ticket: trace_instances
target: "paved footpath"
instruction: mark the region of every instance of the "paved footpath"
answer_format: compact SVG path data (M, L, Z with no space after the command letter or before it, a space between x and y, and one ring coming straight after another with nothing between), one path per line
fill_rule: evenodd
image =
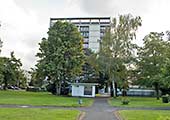
M96 97L98 98L94 98L94 102L92 106L90 107L65 107L49 106L40 106L24 105L4 105L0 104L0 108L40 108L57 109L61 109L78 110L83 111L85 112L85 116L83 120L117 120L117 119L113 113L114 111L121 110L169 110L170 112L170 107L166 107L150 108L134 108L118 107L113 107L109 106L108 101L107 103L108 97L107 98L99 97L100 98Z
M86 112L85 116L83 120L117 120L113 113L114 110L117 110L112 107L112 109L107 102L108 98L96 98L93 100L95 100L93 105L91 107L85 108L80 108L81 111L85 111Z
M64 109L75 110L79 110L85 112L85 116L83 120L117 120L113 113L113 111L115 111L119 109L109 106L108 101L107 103L108 98L94 98L94 102L92 106L90 107L64 107L48 106L40 106L24 105L1 105L0 103L0 108L40 108L57 109Z

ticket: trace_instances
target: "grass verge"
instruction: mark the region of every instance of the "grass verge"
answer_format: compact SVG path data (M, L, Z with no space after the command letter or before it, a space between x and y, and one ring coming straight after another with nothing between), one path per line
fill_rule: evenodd
M147 107L145 108L150 107L170 107L170 103L162 103L162 102L161 98L160 100L156 100L156 98L150 97L128 97L126 98L130 100L128 101L130 101L128 105L123 105L121 101L122 101L123 98L121 97L117 97L119 98L113 98L108 101L111 106L122 107L145 107L143 108Z
M147 110L121 110L123 111L119 111L119 115L120 114L122 119L125 120L170 120L170 116L169 111L165 111L161 110L162 111Z
M51 93L45 92L34 92L16 91L0 91L0 104L8 104L23 105L27 105L50 106L58 106L71 107L75 107L80 106L78 103L79 98L73 97L65 97L52 95ZM83 104L81 106L88 106L92 105L93 101L93 99L89 98L81 98L83 102Z
M80 113L79 111L75 110L63 110L47 109L41 109L33 108L35 109L27 108L28 109L22 108L1 108L0 111L0 120L76 120L76 119Z

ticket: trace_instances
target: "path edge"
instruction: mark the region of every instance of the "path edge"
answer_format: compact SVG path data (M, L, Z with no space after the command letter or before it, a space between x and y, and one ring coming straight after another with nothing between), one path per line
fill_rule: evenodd
M78 115L77 120L83 120L85 116L85 112L82 112Z
M118 111L114 111L113 113L117 120L123 120L123 118L121 117L119 112Z

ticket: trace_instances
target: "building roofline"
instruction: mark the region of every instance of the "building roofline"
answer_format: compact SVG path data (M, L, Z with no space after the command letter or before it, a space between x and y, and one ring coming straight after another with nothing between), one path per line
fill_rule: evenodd
M90 85L91 86L98 85L98 83L71 83L71 85Z
M87 20L92 19L90 20L97 19L103 20L107 19L111 19L111 17L71 17L69 18L50 18L50 20Z

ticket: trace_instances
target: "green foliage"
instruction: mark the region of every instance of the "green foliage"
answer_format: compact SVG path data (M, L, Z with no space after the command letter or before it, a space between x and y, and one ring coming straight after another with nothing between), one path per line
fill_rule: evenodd
M56 94L60 94L60 90L61 82L67 80L73 79L74 77L79 75L81 72L83 62L84 58L83 48L82 44L83 44L82 38L76 27L73 24L65 22L57 21L50 29L49 27L48 35L48 39L43 38L40 44L40 49L39 47L40 52L36 55L41 59L38 61L37 68L37 74L38 78L42 80L47 76L48 76L50 80L54 82L59 89L57 91L59 92Z
M14 85L19 87L22 86L20 87L25 87L26 85L26 77L24 76L24 72L21 68L22 64L20 60L21 59L16 59L15 55L14 57L14 52L11 52L11 56L10 58L4 57L0 57L0 81L2 86L3 84L4 89L6 89L8 85Z
M138 69L137 67L138 75L138 83L142 85L148 86L150 87L155 86L156 92L157 90L157 97L159 98L158 90L162 87L163 88L168 88L170 87L169 84L170 83L169 74L170 59L169 50L170 52L169 41L164 40L164 35L163 33L151 32L150 34L146 36L143 40L144 42L144 46L139 49L138 54Z
M163 103L167 103L170 102L170 96L168 95L163 95L162 97L162 101Z
M43 85L43 81L45 78L43 77L45 76L41 74L45 71L41 71L40 67L39 69L30 68L32 69L29 71L30 76L31 74L31 79L29 83L29 86L41 87Z
M2 62L1 67L1 73L2 79L1 80L1 84L3 84L4 88L5 89L6 89L8 84L13 84L16 80L16 76L14 75L14 71L12 67L10 59L8 58L3 57L2 59L1 57L1 64Z
M135 17L135 19L132 15L128 14L130 15L121 15L117 21L115 17L113 20L112 25L110 30L108 30L112 33L107 33L103 40L101 46L102 44L101 48L105 55L103 55L107 57L105 58L111 58L107 60L109 61L105 63L110 63L106 66L112 66L109 71L115 73L111 75L115 76L113 77L127 76L123 74L125 74L126 70L126 64L129 64L133 57L135 49L137 48L137 44L133 44L133 40L137 37L136 36L135 34L139 26L141 26L141 18L139 17ZM117 75L122 73L122 75ZM125 70L124 73L123 70L124 70Z
M140 75L142 75L141 79L142 78L145 79L146 82L144 83L151 82L153 82L147 80L153 80L153 81L160 80L160 74L158 73L161 73L161 69L163 66L165 61L163 61L164 55L165 49L166 51L166 46L164 44L163 38L163 34L157 33L151 33L145 37L144 40L144 46L141 48L140 49L138 53L139 57L139 61L138 65L139 69L138 70L140 71ZM148 85L153 85L150 83L148 83Z
M129 14L127 15L120 15L118 19L114 18L111 24L111 28L109 28L107 29L104 37L101 42L100 51L98 55L96 55L97 60L95 63L99 64L97 65L96 65L98 69L104 73L109 76L109 81L117 82L122 88L127 89L127 82L129 77L128 76L130 75L128 71L128 66L132 63L134 52L137 47L137 45L133 43L133 41L136 37L136 34L135 34L139 26L141 26L141 18L139 17L133 17L133 16Z
M95 61L96 57L97 54L92 51L90 50L92 49L86 49L84 50L85 54L85 63L83 65L83 69L82 73L83 79L82 81L84 82L91 83L99 83L100 85L99 78L99 74L96 66L94 65L96 65Z
M129 100L127 97L123 97L121 101L123 105L128 105L130 101Z

